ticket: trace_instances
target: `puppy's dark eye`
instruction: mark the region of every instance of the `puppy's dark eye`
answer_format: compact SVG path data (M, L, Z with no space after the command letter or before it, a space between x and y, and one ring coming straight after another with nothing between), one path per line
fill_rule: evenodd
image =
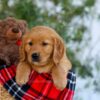
M27 43L31 46L34 44L31 42Z
M42 44L43 46L47 46L49 44L47 42L43 42Z

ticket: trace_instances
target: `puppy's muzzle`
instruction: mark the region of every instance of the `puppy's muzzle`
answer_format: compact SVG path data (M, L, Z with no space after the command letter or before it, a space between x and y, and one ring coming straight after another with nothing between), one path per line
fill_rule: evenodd
M39 62L40 58L40 54L38 53L33 53L32 56L32 61Z

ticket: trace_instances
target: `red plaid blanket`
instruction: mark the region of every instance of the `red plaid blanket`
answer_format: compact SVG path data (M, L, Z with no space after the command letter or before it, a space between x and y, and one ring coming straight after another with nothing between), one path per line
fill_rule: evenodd
M50 74L44 73L40 74L34 71L32 71L30 77L30 81L26 84L22 86L20 86L16 83L15 79L16 71L16 66L13 65L8 67L4 65L5 66L0 66L0 82L9 93L14 97L15 97L16 100L72 100L73 98L75 87L76 82L76 78L75 74L71 69L69 72L67 77L66 77L68 81L68 83L66 87L63 91L57 90L52 81L52 78Z

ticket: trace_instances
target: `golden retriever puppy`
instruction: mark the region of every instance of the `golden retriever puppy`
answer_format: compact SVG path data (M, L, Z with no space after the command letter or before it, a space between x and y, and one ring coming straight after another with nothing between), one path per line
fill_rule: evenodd
M33 69L39 73L44 73L42 72L50 73L52 77L53 81L55 85L58 89L62 90L66 87L67 81L66 77L68 72L70 68L71 70L71 64L66 55L66 50L62 39L56 32L56 31L48 27L44 26L35 26L37 27L33 27L29 33L24 35L22 40L22 44L20 48L20 61L17 67L16 78L17 83L20 84L24 84L28 81L30 72Z

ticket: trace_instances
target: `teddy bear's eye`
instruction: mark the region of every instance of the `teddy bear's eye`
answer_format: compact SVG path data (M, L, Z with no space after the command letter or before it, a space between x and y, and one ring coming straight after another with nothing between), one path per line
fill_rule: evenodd
M31 42L27 43L31 46L34 44Z

